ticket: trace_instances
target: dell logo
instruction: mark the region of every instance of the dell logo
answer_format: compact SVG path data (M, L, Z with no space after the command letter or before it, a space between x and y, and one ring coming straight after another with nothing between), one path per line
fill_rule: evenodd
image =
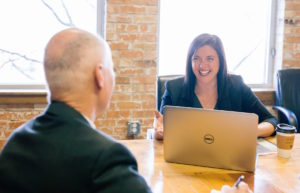
M212 144L214 141L214 137L210 134L206 134L204 137L204 142L208 144Z

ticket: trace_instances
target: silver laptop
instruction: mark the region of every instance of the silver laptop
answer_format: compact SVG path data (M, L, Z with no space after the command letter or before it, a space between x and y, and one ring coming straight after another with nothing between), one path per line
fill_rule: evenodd
M167 162L186 164L234 170L254 172L256 163L256 146L257 138L258 116L252 113L245 113L228 111L214 110L209 110L198 108L194 108L171 106L165 106L164 111L163 123L164 125L164 157Z

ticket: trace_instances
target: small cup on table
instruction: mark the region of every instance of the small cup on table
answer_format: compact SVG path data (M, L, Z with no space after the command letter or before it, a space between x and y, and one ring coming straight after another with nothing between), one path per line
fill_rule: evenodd
M285 158L289 158L290 157L293 146L296 130L296 129L294 126L283 123L281 123L276 126L276 130L277 136L276 134L277 146L277 150L278 156Z

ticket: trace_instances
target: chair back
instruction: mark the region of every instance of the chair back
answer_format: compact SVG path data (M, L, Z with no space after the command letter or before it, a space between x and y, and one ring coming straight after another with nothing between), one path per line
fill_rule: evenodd
M277 76L276 100L276 105L279 106L285 107L287 109L291 111L295 114L299 124L300 116L300 68L296 68L292 69L283 69L278 71ZM285 122L281 120L283 116L282 117L279 112L279 121L281 122ZM298 133L299 131L299 125L297 127Z
M166 81L181 77L185 76L183 75L159 75L161 76L157 76L157 85L156 98L157 102L156 100L157 107L156 105L158 112L160 109L162 97L165 91L165 85Z

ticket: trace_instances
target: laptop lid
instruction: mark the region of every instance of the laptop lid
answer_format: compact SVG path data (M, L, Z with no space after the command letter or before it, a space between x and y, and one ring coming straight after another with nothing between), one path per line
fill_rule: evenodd
M253 172L255 170L256 158L256 147L258 120L258 115L251 113L247 113L196 108L169 106L165 106L164 111L163 123L164 125L164 157L167 162L195 165L209 167L228 169Z

